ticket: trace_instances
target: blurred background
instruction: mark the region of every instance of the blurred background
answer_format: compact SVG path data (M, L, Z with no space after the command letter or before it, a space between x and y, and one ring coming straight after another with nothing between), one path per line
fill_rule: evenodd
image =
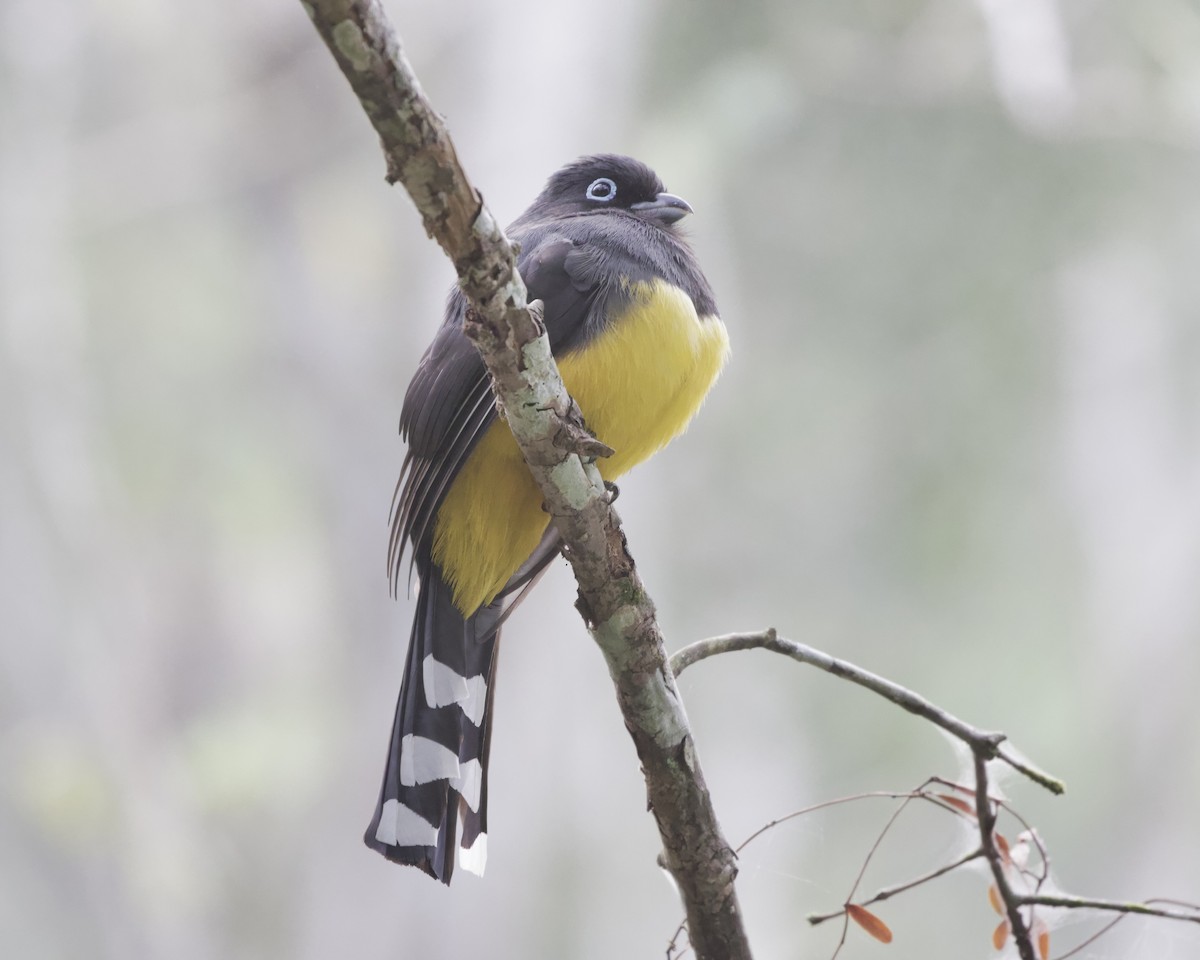
M359 839L375 802L409 628L410 600L389 600L384 567L388 506L404 450L395 430L404 388L437 324L452 272L401 190L387 188L377 140L298 2L3 0L0 16L0 934L6 956L26 958L661 957L681 911L655 860L658 839L602 660L574 612L571 577L561 563L505 629L492 766L488 877L460 876L450 890L368 852ZM1200 10L1188 0L670 0L386 2L410 58L494 212L512 220L561 163L597 150L637 154L697 210L688 225L735 344L732 364L686 437L624 481L619 508L672 649L713 633L769 626L904 683L981 727L1004 729L1028 757L1069 783L1061 800L1011 778L1001 785L1046 839L1062 887L1097 897L1200 896ZM744 653L696 666L680 681L719 815L735 843L769 820L819 800L961 774L963 760L935 730L843 683L764 654ZM840 904L890 806L877 799L799 819L760 838L741 857L740 895L759 957L828 957L839 931L803 920ZM964 871L881 907L899 957L991 957L985 877ZM866 893L939 865L969 842L950 817L916 808L870 865ZM1200 955L1197 929L1130 919L1083 956L1159 959ZM1056 955L1096 926L1074 917L1054 927ZM880 956L882 947L853 931L842 958Z

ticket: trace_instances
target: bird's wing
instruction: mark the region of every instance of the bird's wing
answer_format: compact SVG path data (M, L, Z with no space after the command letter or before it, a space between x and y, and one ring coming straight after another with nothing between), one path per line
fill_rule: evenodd
M401 432L409 447L394 496L387 566L394 592L399 583L405 542L413 543L413 562L419 567L430 557L434 519L444 496L474 447L496 417L494 396L482 360L462 330L467 300L456 288L447 303L446 319L420 363L407 392L400 420ZM602 329L605 317L613 313L614 299L625 295L617 276L639 277L645 269L627 254L604 243L589 242L584 231L574 230L524 238L525 250L517 262L531 299L541 299L551 348L557 357L579 347ZM506 587L506 592L528 581L554 553L539 551L541 562Z

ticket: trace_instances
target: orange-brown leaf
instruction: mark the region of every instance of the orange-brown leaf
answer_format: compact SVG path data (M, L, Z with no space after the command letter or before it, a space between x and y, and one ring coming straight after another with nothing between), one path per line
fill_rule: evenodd
M1004 906L997 886L993 884L989 886L988 893L989 903L997 914L1003 916L1005 912Z
M976 812L974 807L963 799L947 794L939 793L934 795L940 801L962 812L972 818L976 817Z
M1050 952L1050 935L1048 930L1041 920L1035 918L1033 928L1036 934L1038 954L1041 960L1048 960Z
M865 908L855 904L846 904L846 914L869 934L879 941L886 944L891 942L893 938L892 933L886 924L877 916Z
M1009 930L1009 924L1008 920L1004 920L993 930L992 940L994 948L998 951L1003 949L1007 941Z
M995 832L994 837L995 845L1005 863L1011 863L1011 857L1009 845L1005 837L1001 834Z

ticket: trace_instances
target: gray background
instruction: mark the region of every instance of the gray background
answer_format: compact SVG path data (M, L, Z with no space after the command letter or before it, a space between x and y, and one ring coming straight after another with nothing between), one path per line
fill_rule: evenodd
M573 611L570 575L557 568L507 628L500 667L487 879L462 876L449 891L368 852L358 840L374 803L409 626L410 602L388 600L384 572L387 507L404 450L395 433L402 392L437 322L451 272L400 190L387 189L375 137L297 2L4 0L0 25L0 936L10 957L660 957L679 910L655 863L656 834L603 664ZM1200 10L1186 0L763 0L387 3L425 87L451 126L463 161L502 220L515 218L554 168L586 151L615 150L645 158L697 211L688 225L735 345L732 363L687 437L626 479L619 507L672 648L714 632L770 626L901 681L979 725L1005 729L1031 758L1069 782L1065 799L1009 779L1002 785L1048 841L1061 886L1087 895L1200 897L1200 712L1195 691L1200 672ZM681 683L718 810L732 840L793 809L849 792L912 787L930 773L958 776L963 760L934 730L839 682L761 653L698 665ZM782 826L744 853L740 888L751 935L763 957L828 957L837 931L802 919L840 904L888 805L870 801ZM881 908L898 938L890 949L854 934L842 957L992 957L985 878L968 872ZM867 873L869 890L938 864L968 843L950 816L913 810ZM1200 953L1197 930L1131 919L1086 956L1159 959ZM1059 950L1090 927L1075 920L1054 935Z

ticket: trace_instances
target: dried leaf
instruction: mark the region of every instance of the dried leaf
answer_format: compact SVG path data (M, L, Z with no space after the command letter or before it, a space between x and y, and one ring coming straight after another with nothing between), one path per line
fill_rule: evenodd
M969 817L976 818L976 813L975 808L963 799L947 794L939 793L933 795L940 801L962 812Z
M890 943L894 937L886 924L877 916L863 907L855 904L846 904L847 915L874 938L885 944Z
M998 951L1003 949L1007 941L1009 930L1009 924L1008 920L1004 920L993 930L992 940L994 948Z
M1048 960L1050 953L1050 934L1044 923L1035 919L1034 924L1034 931L1036 935L1038 953L1041 960Z
M997 885L989 885L988 894L989 903L997 914L1004 916L1005 912L1004 906Z
M1009 846L1005 837L1001 834L995 832L994 837L995 845L1003 860L1007 863L1011 863L1011 855Z

